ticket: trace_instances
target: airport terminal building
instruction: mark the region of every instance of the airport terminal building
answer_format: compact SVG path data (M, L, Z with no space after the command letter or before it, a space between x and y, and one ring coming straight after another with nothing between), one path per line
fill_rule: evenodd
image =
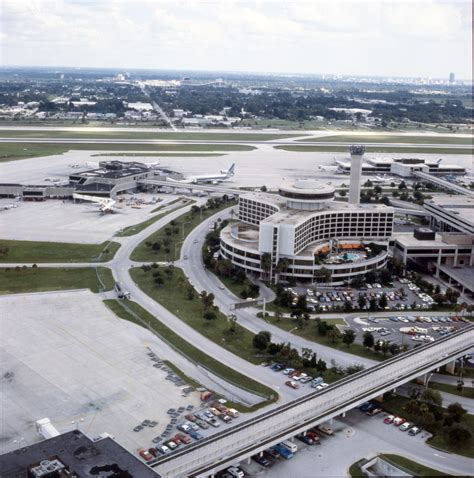
M280 187L278 194L252 193L240 196L238 208L238 223L232 223L222 230L220 253L237 267L276 283L281 280L295 279L302 282L323 283L334 285L342 285L371 270L385 267L388 257L388 243L393 231L393 208L381 205L361 207L358 200L347 203L333 201L335 190L333 186L320 184L313 180L297 180L294 185ZM358 192L357 178L350 184L355 184Z

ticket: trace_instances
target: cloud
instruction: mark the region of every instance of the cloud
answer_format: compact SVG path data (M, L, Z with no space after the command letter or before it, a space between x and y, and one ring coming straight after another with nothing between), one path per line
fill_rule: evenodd
M1 30L3 35L1 51L3 64L29 64L74 66L215 69L315 72L416 75L439 75L443 70L456 71L461 76L471 76L471 14L468 1L414 0L407 1L369 0L296 0L291 2L266 0L246 1L146 0L2 0Z

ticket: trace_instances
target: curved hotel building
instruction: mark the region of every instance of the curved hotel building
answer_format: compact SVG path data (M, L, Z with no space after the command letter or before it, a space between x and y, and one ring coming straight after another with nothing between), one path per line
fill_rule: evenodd
M349 202L334 201L335 190L333 186L322 184L310 179L297 180L292 186L280 186L278 194L264 193L251 193L240 196L238 208L238 222L229 225L221 231L221 255L246 272L269 278L275 283L281 280L295 279L299 281L325 283L333 285L343 284L373 269L381 269L386 265L388 254L388 243L393 231L393 208L382 205L368 205L363 207L359 206L361 165L364 147L355 146L351 148L352 163Z

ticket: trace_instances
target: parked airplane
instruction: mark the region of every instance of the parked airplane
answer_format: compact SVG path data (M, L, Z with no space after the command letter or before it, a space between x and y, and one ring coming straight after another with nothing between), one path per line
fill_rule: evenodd
M371 179L372 184L373 183L381 183L383 184L393 182L399 182L394 177L390 177L385 175L381 176L378 175Z
M340 173L342 172L339 166L325 166L319 165L318 168L319 171L325 171L329 172Z
M114 207L116 201L110 198L105 198L94 196L85 195L77 193L73 193L73 198L76 199L93 202L99 204L99 210L102 214L115 212Z
M181 180L176 180L168 177L167 181L187 184L191 184L208 183L217 184L230 178L234 176L235 172L235 163L233 163L228 170L220 170L220 174L214 174L194 176L190 176L185 178Z

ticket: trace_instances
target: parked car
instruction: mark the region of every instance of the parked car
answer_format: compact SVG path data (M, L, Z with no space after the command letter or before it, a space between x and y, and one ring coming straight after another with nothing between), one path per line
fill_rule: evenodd
M306 373L303 373L299 374L293 377L293 380L298 381L307 377L307 374Z
M228 412L229 415L233 418L237 418L240 414L236 409L230 408L229 408L227 412Z
M382 410L382 408L376 406L376 407L371 409L367 411L366 410L366 415L371 416L373 416L381 412Z
M272 448L270 448L264 451L264 456L267 456L267 458L272 459L278 459L280 456L278 452Z
M312 381L313 377L309 376L305 376L307 377L303 377L300 381L300 383L307 383L311 381Z
M272 461L263 454L261 455L263 456L257 455L252 456L252 459L262 466L266 468L272 465Z
M178 444L172 440L170 440L167 442L163 444L172 450L176 449L178 446Z
M149 461L153 459L153 456L149 451L145 450L141 450L139 453L139 454L145 461Z
M414 436L420 433L421 433L422 429L418 427L415 426L410 429L409 429L408 433L409 435Z
M187 433L192 429L189 425L185 424L181 424L177 426L178 430L182 431L183 432Z
M198 432L194 431L190 431L189 434L189 436L195 440L199 440L205 437Z
M395 418L395 416L393 415L389 415L385 417L383 421L387 424L391 424Z
M306 435L302 434L298 434L300 435L296 435L296 438L304 443L308 445L313 445L314 443L314 439L313 441L312 437L307 434Z
M320 425L316 428L327 435L333 435L334 433L334 432L329 426L325 425Z
M299 387L299 386L296 382L292 381L286 381L285 384L286 385L294 389L298 389Z
M200 427L204 429L208 429L209 428L209 424L205 421L201 419L197 419L196 422L196 424Z
M184 444L188 444L192 442L191 438L185 434L179 433L178 434L177 433L173 439L173 442L176 438L177 439Z
M171 449L165 445L163 445L158 447L157 448L157 449L160 453L165 454L167 454L171 452Z
M393 425L397 426L398 427L403 424L406 420L404 418L400 417L395 417L393 421Z
M208 423L212 426L216 428L220 426L219 422L214 418L209 418L208 421Z
M187 414L185 417L185 419L192 422L196 422L197 418L192 414Z
M284 369L282 373L286 375L290 374L291 373L296 369L293 368L288 368Z
M413 427L413 424L409 422L404 422L403 424L399 426L399 430L403 431L404 432L408 430L412 427Z

